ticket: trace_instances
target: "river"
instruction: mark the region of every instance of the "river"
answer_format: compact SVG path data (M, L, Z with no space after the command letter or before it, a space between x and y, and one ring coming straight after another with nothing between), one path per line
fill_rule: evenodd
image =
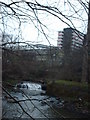
M13 96L13 98L17 101L15 101L9 97L9 95L7 95L4 91L3 93L2 100L3 98L2 103L2 111L3 115L2 113L3 118L9 118L7 119L14 118L20 118L18 119L25 118L31 118L29 117L36 118L48 118L46 119L52 118L56 119L56 118L73 117L71 116L75 117L76 116L62 109L64 105L63 103L64 103L63 99L58 98L56 97L52 97L45 94L47 92L41 89L41 84L28 82L25 82L21 84L21 86L16 85L13 90L13 91L10 92L10 95Z

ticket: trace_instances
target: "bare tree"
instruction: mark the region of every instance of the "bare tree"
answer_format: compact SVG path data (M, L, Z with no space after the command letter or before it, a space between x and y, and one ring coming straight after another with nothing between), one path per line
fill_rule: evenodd
M3 32L4 33L10 32L14 35L15 33L15 37L17 34L16 40L9 37L10 39L4 43L3 42L4 49L8 44L11 48L13 47L12 44L18 44L23 43L22 31L21 30L23 25L27 24L25 23L31 24L35 25L34 26L38 31L38 35L42 34L49 44L51 47L51 42L49 41L53 39L47 34L47 30L49 30L47 25L46 22L44 24L44 19L45 17L49 18L49 16L54 19L55 17L67 26L78 30L82 29L82 32L84 32L84 30L86 35L86 30L87 28L87 35L86 40L87 50L86 48L87 57L85 64L83 64L83 71L84 69L86 73L83 79L83 77L82 76L82 81L88 81L86 80L87 78L89 83L90 79L90 1L88 0L72 0L74 1L68 0L62 0L46 2L46 1L30 0L20 0L22 1L17 0L3 1L4 0L0 1L0 26ZM74 21L81 21L78 23L82 23L78 26L82 28L78 28L77 23ZM2 40L4 36L5 37L3 33ZM86 56L84 56L84 60L85 58ZM88 26L88 30L87 27L87 25ZM23 110L24 112L26 111L24 110ZM30 114L29 116L31 117ZM83 15L84 13L84 17ZM87 24L88 22L88 25ZM20 39L17 39L18 38ZM83 72L84 74L84 71Z
M90 37L90 2L89 0L88 7L88 20L87 33L84 39L84 48L83 46L84 52L83 60L82 73L82 82L88 82L89 84L90 78L90 61L89 63L90 59L90 39L89 41Z
M65 0L62 2L63 1L44 2L40 3L40 2L36 0L30 1L25 0L19 1L15 0L11 0L8 2L0 1L0 6L1 12L0 19L1 23L1 28L2 28L4 32L10 27L12 27L8 21L9 20L13 21L14 24L13 25L14 30L18 30L17 35L18 33L19 39L23 40L22 35L21 28L24 23L32 23L38 31L38 34L42 33L47 40L50 46L51 44L50 39L51 39L49 35L46 32L46 28L48 31L48 26L43 22L44 18L43 20L40 15L43 14L43 16L42 17L51 15L55 18L57 18L63 23L70 27L78 30L78 27L75 21L80 21L81 26L78 26L81 27L83 33L86 30L87 26L87 18L88 20L88 28L87 33L88 38L87 39L90 37L88 33L89 31L89 17L88 13L89 9L89 4L90 4L88 0L77 0L75 1ZM59 5L61 4L62 6ZM88 43L89 45L89 40ZM89 51L89 46L88 49ZM83 17L85 16L85 18ZM84 13L84 16L83 15Z
M87 42L88 48L88 72L87 70L88 74L88 78L87 76L88 83L90 83L90 2L89 0L89 4L88 17L88 27L87 36L87 40L88 44Z
M1 10L1 23L4 30L9 27L10 27L10 25L7 20L7 17L9 21L11 19L17 22L16 27L16 28L20 29L20 26L25 22L31 23L31 21L38 30L38 32L43 34L48 41L50 45L51 44L49 40L50 35L49 37L46 33L46 30L48 26L45 25L48 24L43 22L44 18L43 19L39 16L42 14L44 15L42 17L51 15L57 18L61 21L65 23L67 26L72 27L77 29L77 27L74 22L77 20L83 23L80 24L84 25L83 28L86 29L85 26L86 28L85 21L88 19L86 19L81 16L82 12L86 13L87 15L88 9L88 1L83 2L83 0L81 1L79 0L75 1L75 3L68 0L64 0L63 4L61 4L63 2L61 1L53 1L53 5L52 2L47 3L47 2L41 4L41 3L35 0L35 1L33 0L33 2L29 1L31 2L25 0L21 1L16 1L10 0L10 2L9 3L5 2L0 2ZM60 4L63 6L61 8ZM38 25L35 23L38 22ZM15 24L16 23L12 24L15 25ZM67 9L67 13L66 11ZM14 28L15 30L15 27Z

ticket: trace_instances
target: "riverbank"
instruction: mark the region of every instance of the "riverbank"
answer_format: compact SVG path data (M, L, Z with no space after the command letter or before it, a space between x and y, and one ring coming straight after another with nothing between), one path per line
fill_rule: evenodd
M89 89L88 89L89 87L90 86L85 83L81 83L70 81L60 80L59 80L52 82L48 82L47 86L47 90L46 92L47 94L52 96L56 96L60 98L63 98L65 100L65 104L64 105L65 109L69 110L70 111L78 112L86 114L90 113L90 105L89 98L90 100Z
M89 89L88 89L90 85L89 85L86 83L82 83L70 81L60 80L59 80L52 82L48 82L47 87L47 93L50 94L58 96L62 96L75 98L82 97L83 99L87 99L87 101L89 96L87 95L89 95L88 92L89 94Z

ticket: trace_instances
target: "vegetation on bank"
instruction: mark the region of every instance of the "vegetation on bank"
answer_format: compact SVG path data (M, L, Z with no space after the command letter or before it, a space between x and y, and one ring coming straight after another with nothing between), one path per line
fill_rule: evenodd
M83 103L83 105L88 107L88 104L90 107L89 98L90 100L89 90L90 89L88 89L90 85L89 85L86 83L82 83L71 81L61 80L57 80L53 82L48 82L47 87L47 93L48 95L57 96L63 98L65 98L65 100L73 101L77 101L79 98L82 99Z
M49 81L51 82L48 82L47 87L47 93L50 93L51 91L51 94L55 94L56 96L60 95L59 96L61 95L69 97L74 97L72 98L77 97L83 97L81 96L86 97L84 96L88 95L89 89L88 88L90 85L89 85L86 83L82 83L73 81L61 80L57 80L53 82Z

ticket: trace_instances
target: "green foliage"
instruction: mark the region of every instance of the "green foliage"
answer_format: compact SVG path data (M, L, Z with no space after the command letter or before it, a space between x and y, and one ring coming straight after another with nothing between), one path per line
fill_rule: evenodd
M9 79L5 81L3 82L6 83L4 82L9 83L12 85L16 85L19 81L20 83L20 80Z
M82 83L71 81L61 80L57 80L53 83L54 82L49 82L47 85L47 93L51 95L58 96L60 97L61 95L61 97L72 98L76 99L80 97L81 98L85 100L86 101L87 101L89 96L88 93L88 85L84 83Z
M60 85L64 85L73 86L85 88L88 88L88 84L86 83L77 82L73 81L61 80L57 80L54 82Z

